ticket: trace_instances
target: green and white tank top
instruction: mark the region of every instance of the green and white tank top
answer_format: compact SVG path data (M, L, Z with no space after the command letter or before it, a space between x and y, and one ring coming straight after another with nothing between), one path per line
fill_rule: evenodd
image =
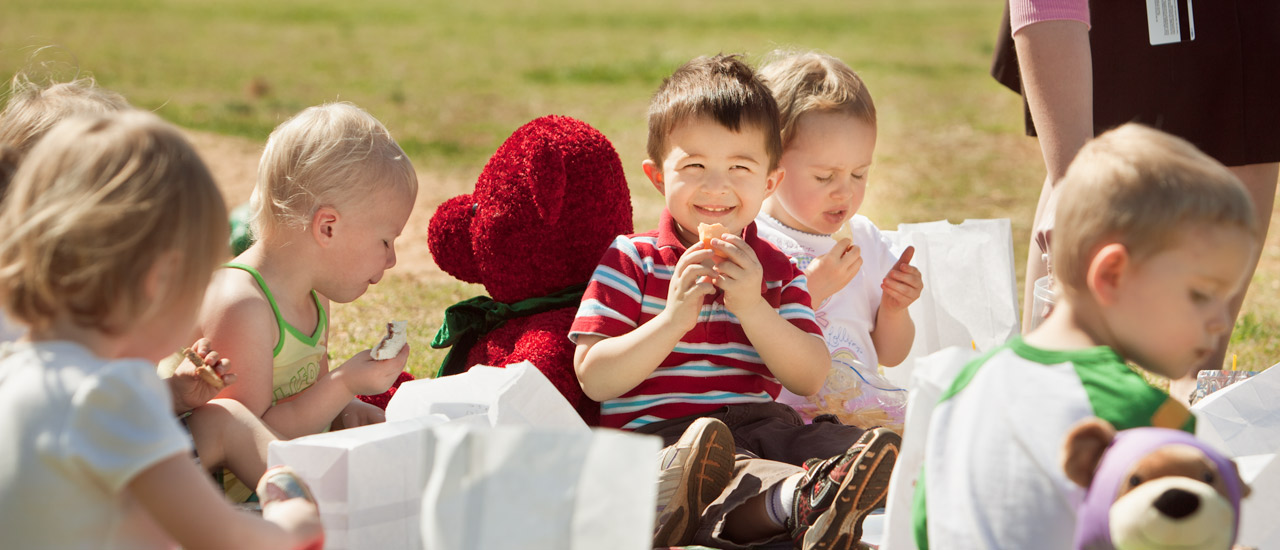
M327 352L327 316L315 290L311 291L319 319L314 333L308 336L285 321L271 291L258 271L247 265L227 262L226 267L244 270L253 276L270 304L276 319L279 331L279 339L273 351L273 404L296 394L315 383L319 375L319 367L322 359Z

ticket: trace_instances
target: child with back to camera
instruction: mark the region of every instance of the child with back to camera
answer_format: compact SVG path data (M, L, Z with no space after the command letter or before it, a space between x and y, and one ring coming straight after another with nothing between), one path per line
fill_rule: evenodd
M1214 350L1218 336L1230 328L1229 298L1242 286L1258 243L1252 203L1243 185L1227 169L1180 138L1130 123L1091 140L1076 156L1062 180L1052 252L1057 284L1055 309L1038 329L966 364L934 410L926 438L923 470L916 486L913 519L917 547L1070 549L1083 490L1067 479L1058 458L1067 430L1085 417L1100 417L1120 429L1148 426L1194 430L1194 419L1184 405L1148 383L1125 364L1127 360L1164 377L1178 378Z
M264 150L252 199L252 226L257 242L214 275L201 315L199 331L228 359L239 381L218 395L240 401L284 439L384 421L382 409L357 400L355 396L385 392L404 368L408 346L392 359L376 361L364 350L331 371L327 356L329 299L343 304L356 300L395 263L394 240L400 235L411 212L417 192L417 178L409 159L380 122L350 103L333 103L306 109L274 130Z
M887 426L901 431L905 409L905 393L878 374L878 365L896 366L909 354L916 329L906 308L920 296L923 286L920 270L910 265L911 249L900 258L894 255L887 240L869 219L857 213L865 196L876 140L876 110L868 89L855 72L840 60L825 54L776 52L760 72L779 104L783 150L780 164L787 172L777 191L766 199L757 220L761 236L795 259L804 272L832 360L827 380L820 394L806 398L784 390L778 401L791 404L808 419L823 414L834 414L846 423L861 426Z
M0 291L5 309L29 328L22 340L0 345L0 433L9 451L0 454L0 531L14 548L160 548L302 548L320 544L323 536L315 505L306 499L264 499L263 519L234 510L190 458L190 440L173 416L169 389L155 373L155 362L182 345L189 334L212 270L225 252L228 228L223 200L204 164L176 130L149 113L134 111L71 118L56 126L22 161L0 213Z
M209 472L220 472L223 467L255 484L266 470L268 443L276 438L264 424L237 402L222 399L208 404L221 387L201 378L191 361L181 361L171 373L162 367L173 398L174 412L191 433L197 462ZM7 188L8 181L25 155L56 123L72 116L118 112L132 108L121 95L99 86L92 77L83 77L67 82L36 82L20 71L11 81L9 98L0 116L0 147L9 151L0 170L0 193ZM235 376L226 373L226 364L204 339L191 345L191 349L208 364L222 385L234 383ZM0 312L3 328L0 341L12 341L21 337L25 329L9 322L7 314Z
M777 104L753 70L736 56L719 56L690 60L664 81L650 103L648 154L642 169L667 203L655 231L616 238L593 275L569 335L576 342L575 367L585 393L602 404L601 425L662 436L667 446L659 457L661 469L655 546L679 546L693 543L726 549L745 548L791 538L797 548L853 548L860 540L862 519L883 498L897 450L897 434L883 429L868 431L827 421L806 426L794 410L773 400L782 386L802 395L817 391L830 364L801 273L783 253L757 236L754 220L762 202L782 180ZM699 225L721 223L725 232L699 240Z

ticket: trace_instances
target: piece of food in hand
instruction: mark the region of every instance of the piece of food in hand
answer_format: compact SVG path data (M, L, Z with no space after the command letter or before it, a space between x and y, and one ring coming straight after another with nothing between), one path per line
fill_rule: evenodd
M698 227L699 238L705 248L711 249L711 239L718 238L722 235L727 232L726 227L719 223L710 224L700 223ZM726 257L728 256L715 249L715 256Z
M852 240L852 230L850 224L846 222L847 223L843 223L839 229L831 235L831 238L837 241L847 238Z
M184 348L182 352L184 357L196 367L196 372L204 382L213 387L220 390L224 388L225 384L221 377L215 372L213 368L205 364L202 358L189 348Z
M387 323L387 333L373 349L371 353L372 358L376 360L384 360L396 357L407 342L406 331L407 321L394 321Z

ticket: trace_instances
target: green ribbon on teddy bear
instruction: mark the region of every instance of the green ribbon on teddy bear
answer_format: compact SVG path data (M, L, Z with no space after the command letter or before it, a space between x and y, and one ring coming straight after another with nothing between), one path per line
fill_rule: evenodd
M503 325L507 320L533 315L567 307L575 307L580 303L587 285L580 284L569 287L546 296L527 299L511 304L498 302L487 296L477 296L448 307L444 314L444 322L431 343L431 347L436 349L451 348L444 359L436 377L464 372L466 359L471 349L481 337Z

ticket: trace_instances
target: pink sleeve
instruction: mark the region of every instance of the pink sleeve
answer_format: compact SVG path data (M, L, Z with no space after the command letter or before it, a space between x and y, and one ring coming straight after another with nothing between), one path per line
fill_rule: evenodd
M1025 26L1035 23L1053 20L1076 20L1090 26L1088 0L1009 0L1011 30L1014 35Z

